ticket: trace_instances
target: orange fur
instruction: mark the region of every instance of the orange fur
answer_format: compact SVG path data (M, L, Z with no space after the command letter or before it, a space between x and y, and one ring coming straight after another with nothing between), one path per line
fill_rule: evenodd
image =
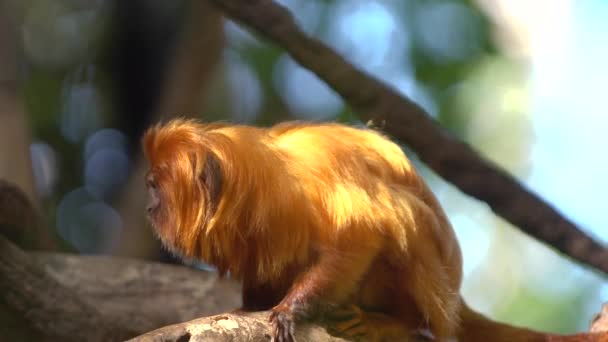
M373 328L381 316L412 333L428 327L440 342L458 335L467 337L467 342L479 342L459 328L462 315L464 328L478 317L464 306L459 294L462 264L459 246L449 221L435 198L398 146L376 132L335 124L285 123L266 129L247 126L201 124L195 121L176 120L149 129L143 139L144 153L150 162L149 187L159 203L151 206L149 215L158 235L168 248L187 259L201 260L215 265L222 274L228 272L243 281L243 305L249 309L273 309L272 320L276 341L292 340L293 322L341 307L354 306L359 325L369 340L383 340L381 331ZM348 335L350 327L341 332Z

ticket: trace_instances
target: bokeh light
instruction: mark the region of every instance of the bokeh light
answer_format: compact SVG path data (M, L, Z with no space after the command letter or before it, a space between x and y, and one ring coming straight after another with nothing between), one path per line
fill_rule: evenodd
M31 6L27 8L22 29L24 50L27 55L28 60L41 66L46 66L54 68L64 67L77 62L90 54L91 40L99 25L96 20L99 10L100 1L90 1L84 8L76 8L67 1L31 1Z
M94 84L95 67L91 65L80 66L66 78L63 89L64 104L61 114L61 131L65 138L74 143L78 142L97 129L101 127L102 122L101 113L101 101L100 96Z
M449 62L461 60L468 58L476 54L482 48L479 46L480 38L480 19L471 10L461 3L447 1L442 2L426 2L419 5L414 16L414 24L416 35L420 42L420 46L425 52L427 56L441 62Z
M393 14L386 3L378 1L368 1L346 0L333 3L330 12L334 20L330 21L325 36L325 40L345 57L356 65L374 74L381 69L389 69L395 66L408 67L408 50L410 46L410 35L401 19Z
M234 99L230 103L232 119L236 122L245 123L250 123L254 121L261 108L262 103L264 99L259 79L253 71L252 68L233 54L228 57L227 76L229 85L231 92L231 98Z
M318 27L324 10L324 3L320 1L300 0L277 0L278 3L286 7L294 16L298 25L307 33L314 34Z
M126 139L120 131L109 129L103 129L90 136L85 145L85 163L84 172L85 186L90 193L100 198L106 198L120 187L127 179L129 172L129 159L126 150Z
M333 118L342 107L342 100L337 94L308 69L305 69L299 65L289 56L283 55L276 64L274 72L274 85L276 90L287 104L293 114L297 117L302 119L306 118L314 120L327 120Z
M30 149L33 170L37 193L43 197L47 197L53 194L54 189L59 176L58 163L55 150L47 143L40 141L31 144Z
M65 195L57 207L56 224L58 233L67 241L80 252L89 254L106 253L116 246L118 234L122 229L122 220L116 210L111 207L90 194L85 188L78 188Z

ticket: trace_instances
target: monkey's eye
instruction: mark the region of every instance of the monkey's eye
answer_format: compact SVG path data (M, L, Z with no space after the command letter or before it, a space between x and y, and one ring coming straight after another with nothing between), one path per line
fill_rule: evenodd
M154 177L151 175L150 175L146 177L146 187L153 189L156 189L157 186Z

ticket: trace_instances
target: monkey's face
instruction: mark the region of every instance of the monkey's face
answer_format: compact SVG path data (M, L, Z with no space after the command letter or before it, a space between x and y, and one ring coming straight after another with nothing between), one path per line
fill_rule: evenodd
M156 234L170 251L185 257L198 257L201 252L202 232L211 226L209 223L219 205L222 175L219 160L215 154L215 147L210 148L205 126L186 120L177 120L168 124L151 127L144 135L142 141L143 152L149 163L150 167L145 179L148 197L146 209L148 218L152 225Z
M176 152L168 159L156 165L152 165L146 177L146 183L148 198L146 209L148 218L157 234L167 248L174 253L184 256L195 256L198 252L195 244L201 230L204 229L215 212L218 205L221 185L220 167L217 158L210 153L198 150L185 153Z

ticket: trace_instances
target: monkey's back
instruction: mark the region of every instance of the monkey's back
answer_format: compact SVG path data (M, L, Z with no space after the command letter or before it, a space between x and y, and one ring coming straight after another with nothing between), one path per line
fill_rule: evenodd
M302 183L309 196L316 197L314 203L322 203L325 207L321 210L331 214L330 220L339 227L352 230L353 226L387 232L387 227L394 238L404 242L407 238L402 236L417 226L434 227L425 233L432 235L431 239L445 242L439 248L445 259L459 260L460 254L452 229L444 213L435 197L422 180L400 147L389 139L374 131L367 129L361 129L334 123L295 123L278 124L269 130L269 135L273 138L275 146L291 160L287 171ZM437 219L437 223L416 222L426 217ZM430 210L429 216L418 211ZM386 215L397 211L398 215Z
M365 182L364 178L376 178L388 181L402 183L417 183L415 170L399 146L377 132L366 129L361 129L334 123L305 123L291 122L277 125L271 128L269 132L277 146L294 160L300 161L300 165L311 171L314 176L316 172L322 171L325 176L334 176L339 180Z

